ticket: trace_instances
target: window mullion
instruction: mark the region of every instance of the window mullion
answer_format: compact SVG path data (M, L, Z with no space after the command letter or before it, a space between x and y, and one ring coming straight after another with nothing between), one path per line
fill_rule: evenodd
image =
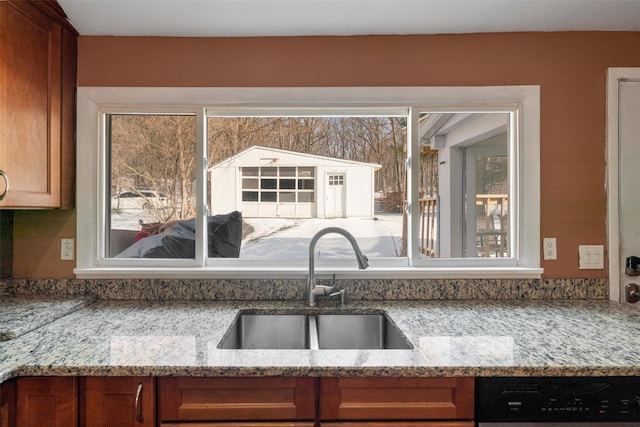
M420 168L419 113L418 108L410 108L408 117L407 136L407 169L406 173L407 185L406 191L408 207L407 230L407 254L409 258L409 265L414 265L419 259L420 254L419 251L420 215L419 210L419 179L418 175Z
M208 235L207 218L210 213L207 205L206 194L206 188L208 163L207 154L205 108L199 108L196 117L196 171L198 171L196 178L196 251L195 259L198 265L204 266L208 255L207 250Z
M512 220L509 225L509 245L512 257L517 260L520 260L520 242L523 237L520 232L520 207L520 195L524 190L521 186L520 173L521 175L521 158L520 141L521 113L520 107L510 113L510 125L508 129L510 172L509 205L508 209L516 215L511 214Z

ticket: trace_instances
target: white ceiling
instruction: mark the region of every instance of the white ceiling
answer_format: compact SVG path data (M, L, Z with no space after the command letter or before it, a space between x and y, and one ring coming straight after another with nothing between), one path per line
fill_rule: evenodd
M345 35L474 33L478 32L611 30L616 31L640 31L640 0L58 0L80 35L182 36L217 37L244 36Z

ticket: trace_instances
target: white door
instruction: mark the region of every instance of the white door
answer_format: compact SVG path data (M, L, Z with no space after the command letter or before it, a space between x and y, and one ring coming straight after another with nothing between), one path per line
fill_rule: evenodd
M327 175L325 207L325 217L345 217L345 177L344 173L330 173Z
M640 69L612 69L609 73L608 97L609 101L609 144L608 151L609 185L608 192L609 204L608 208L609 218L609 271L611 300L625 301L624 287L628 283L640 283L640 276L631 277L625 274L625 261L627 257L640 255Z

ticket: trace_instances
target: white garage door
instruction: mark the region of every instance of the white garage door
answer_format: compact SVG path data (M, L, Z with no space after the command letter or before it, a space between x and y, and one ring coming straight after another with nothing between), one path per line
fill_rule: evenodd
M309 166L258 166L240 168L241 180L241 209L245 217L299 217L306 218L315 216L316 209L315 186L315 167Z

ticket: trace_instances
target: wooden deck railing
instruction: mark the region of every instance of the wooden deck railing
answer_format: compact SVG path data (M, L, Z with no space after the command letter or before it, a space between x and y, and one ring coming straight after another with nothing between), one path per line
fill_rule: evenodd
M509 252L508 241L508 194L478 194L476 198L476 249L478 257L488 257L492 256L501 257L508 256ZM438 205L436 197L420 198L420 252L429 257L438 256L437 250L438 242Z
M476 196L476 238L477 252L479 257L488 257L492 256L501 257L508 256L508 195L504 194L480 194Z
M420 211L421 215L420 222L420 252L429 257L436 257L436 252L438 219L437 206L437 198L434 197L420 198Z

